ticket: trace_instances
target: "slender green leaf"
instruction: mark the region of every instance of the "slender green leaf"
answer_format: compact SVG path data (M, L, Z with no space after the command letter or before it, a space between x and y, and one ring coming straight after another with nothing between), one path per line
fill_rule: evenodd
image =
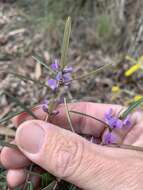
M28 173L30 175L41 177L42 177L42 174L40 174L36 172L31 171L27 169L25 169L26 173Z
M55 180L53 181L46 187L41 190L53 190L53 189L57 183L57 181Z
M143 103L143 98L140 98L140 99L134 102L121 114L120 118L122 119L126 118L129 113L130 113L141 104Z
M26 112L34 118L37 119L36 115L28 108L22 103L21 103L19 99L11 95L7 92L6 91L4 92L11 100L12 101L14 102L19 106Z
M71 184L71 187L70 185L69 190L76 190L78 188L76 186Z
M112 65L111 63L104 65L97 69L87 74L80 76L82 77L74 78L72 79L71 82L75 80L81 80L92 75L97 73L106 68Z
M42 174L41 178L42 176L41 181L42 187L44 187L48 186L49 183L53 180L55 179L53 178L56 178L49 173L47 172L43 174Z
M27 184L27 190L34 190L33 183L30 181L28 181Z
M36 57L34 56L31 57L36 61L37 61L37 63L41 64L46 70L50 71L50 72L55 74L55 71L54 71L45 63L40 60Z
M28 182L31 182L29 180L31 175L30 172L32 172L34 165L34 163L31 163L29 167L29 172L26 177L25 184L24 182L23 190L27 190ZM32 186L34 185L30 186L30 188L34 187ZM28 189L31 190L33 189Z
M66 98L64 98L65 109L67 117L69 124L70 127L72 132L75 132L71 119L70 115L67 104Z
M66 66L66 62L68 51L70 38L71 30L71 19L72 18L68 17L66 22L65 27L63 41L61 52L61 69L62 69Z

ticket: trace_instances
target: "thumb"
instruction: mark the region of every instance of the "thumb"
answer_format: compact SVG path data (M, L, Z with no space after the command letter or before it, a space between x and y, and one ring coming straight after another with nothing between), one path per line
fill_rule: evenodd
M57 127L54 125L38 120L30 120L32 121L27 121L20 125L21 126L17 129L16 138L16 142L20 149L29 159L43 168L54 175L65 180L70 182L81 188L88 190L101 189L114 189L116 185L114 187L115 180L117 177L118 181L118 188L122 183L122 188L125 182L123 175L126 171L131 172L132 177L132 172L131 168L132 164L130 161L129 163L125 162L120 163L118 159L122 160L121 155L123 155L122 150L120 155L118 152L117 154L115 149L112 149L93 144L89 142L83 138L67 130ZM126 175L126 182L128 185L131 179L128 180ZM118 155L119 159L115 157ZM120 171L120 165L122 166ZM132 169L134 170L134 166Z

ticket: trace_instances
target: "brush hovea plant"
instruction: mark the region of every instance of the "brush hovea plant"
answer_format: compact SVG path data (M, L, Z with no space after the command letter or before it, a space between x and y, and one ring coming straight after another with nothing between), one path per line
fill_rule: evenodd
M106 126L107 130L106 134L102 140L101 145L113 145L116 147L120 146L120 148L126 148L139 150L141 149L129 146L121 145L116 144L116 139L113 134L114 130L124 130L131 127L132 125L131 119L129 114L139 105L143 102L143 98L137 101L132 104L123 112L118 117L114 115L114 110L110 109L106 112L103 120L87 114L75 111L69 110L67 104L66 95L70 89L71 84L75 80L80 80L91 75L91 74L95 74L109 65L106 65L96 70L89 73L90 74L83 75L78 78L73 77L74 69L73 67L67 64L67 58L69 42L71 29L71 19L68 17L65 27L64 37L63 42L61 54L61 60L54 59L51 65L49 66L38 59L34 57L34 59L46 69L52 73L47 79L46 84L43 82L35 80L13 72L8 72L24 81L31 81L38 85L43 86L51 90L51 98L49 99L45 98L41 104L43 109L47 114L47 118L50 122L50 117L59 114L57 107L60 103L64 103L67 117L71 131L75 132L74 128L74 124L73 124L71 119L70 114L78 114L100 122ZM41 188L54 190L60 188L61 182L65 189L70 190L74 190L79 189L71 184L62 181L47 173L42 174L38 174L41 179L42 183L41 184ZM7 94L11 99L13 101L18 105L25 111L30 115L36 119L36 117L30 109L26 107L23 103L15 97L4 91L3 93ZM12 113L11 115L7 114L2 118L0 118L0 123L4 123L14 116L19 114L20 112L16 113ZM33 189L32 183L30 182L30 178L27 178L23 189ZM16 145L12 145L7 142L0 141L1 146L8 146L12 148L17 148ZM33 170L33 165L31 165L30 169L25 171L30 175L38 175ZM97 143L92 135L89 139L92 143ZM4 175L5 170L2 170L1 175Z

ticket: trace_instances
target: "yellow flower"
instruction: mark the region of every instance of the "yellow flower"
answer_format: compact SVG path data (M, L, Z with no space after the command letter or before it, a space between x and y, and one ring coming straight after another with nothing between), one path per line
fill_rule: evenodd
M143 99L143 96L139 95L135 95L137 96L134 96L134 101L137 101L141 99L142 97Z
M115 93L119 93L121 90L119 86L113 86L112 88L112 92Z
M125 72L125 76L127 77L131 75L135 72L141 68L141 64L139 63L137 63L131 67Z
M125 73L126 78L127 77L131 75L142 67L143 63L143 55L141 56L136 60L133 58L129 56L124 57L127 59L125 60L131 61L134 65L129 68Z

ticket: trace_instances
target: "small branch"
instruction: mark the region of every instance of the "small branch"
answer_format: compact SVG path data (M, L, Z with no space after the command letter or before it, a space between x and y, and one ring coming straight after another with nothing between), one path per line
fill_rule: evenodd
M95 70L91 72L81 76L82 77L74 78L70 81L68 82L71 82L75 80L81 80L90 76L99 72L107 67L112 65L112 63L111 63L104 65Z
M73 133L74 131L75 133L74 127L73 127L70 115L67 104L66 98L64 98L65 109L67 117L70 127Z
M72 113L82 115L88 117L97 121L98 121L103 124L107 127L110 128L110 126L108 124L101 120L97 118L87 114L75 111L70 110L69 112Z
M105 146L108 146L106 147L118 148L132 150L139 151L143 152L143 147L136 146L128 145L122 144L124 145L118 144L110 144Z

